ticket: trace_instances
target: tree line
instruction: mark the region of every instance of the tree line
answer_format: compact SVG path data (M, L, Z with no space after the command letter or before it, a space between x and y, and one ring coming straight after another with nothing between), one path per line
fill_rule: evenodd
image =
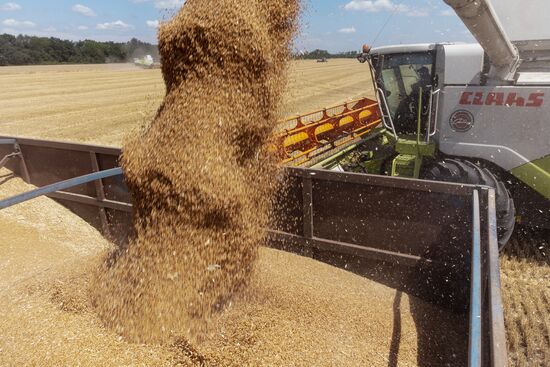
M326 50L317 49L315 50L302 52L294 55L294 58L299 59L321 59L342 58L356 58L360 54L356 51L352 51L336 53L331 53Z
M158 60L159 54L157 46L134 38L125 43L107 42L100 42L91 40L75 41L63 40L52 37L38 37L34 36L2 34L0 38L0 66L18 65L54 64L115 63L133 61L133 58L139 58L149 54Z
M0 66L17 65L58 64L81 64L114 63L133 61L134 58L140 58L151 54L155 60L159 59L158 46L134 38L125 43L107 42L100 42L92 40L75 41L63 40L53 37L41 37L22 35L15 36L10 34L1 34L0 39ZM319 59L342 58L356 58L359 52L353 51L338 53L331 53L326 50L317 49L294 54L294 59Z

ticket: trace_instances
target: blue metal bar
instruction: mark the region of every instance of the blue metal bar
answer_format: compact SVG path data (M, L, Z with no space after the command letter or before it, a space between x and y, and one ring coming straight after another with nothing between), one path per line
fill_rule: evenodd
M16 143L16 140L14 139L10 139L2 138L4 139L0 139L0 145L12 145Z
M482 311L481 303L482 299L481 274L481 234L480 213L479 192L477 189L473 191L473 218L472 231L471 278L470 301L470 321L469 344L469 367L481 367L482 359L481 331Z
M505 334L504 311L503 312L502 302L499 263L499 252L497 232L496 195L494 189L488 189L488 230L489 238L487 250L488 254L489 272L488 270L489 286L490 317L492 328L490 335L492 343L491 348L492 366L506 367L508 365L507 348Z
M36 189L0 201L0 210L38 197L87 183L105 178L121 175L123 170L120 168L114 168L94 173L85 175L59 182Z

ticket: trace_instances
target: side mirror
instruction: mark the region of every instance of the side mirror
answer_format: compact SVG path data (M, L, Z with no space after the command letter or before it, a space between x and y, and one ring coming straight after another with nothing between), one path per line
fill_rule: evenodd
M362 53L358 55L357 58L360 63L364 63L369 59L369 55L365 53Z

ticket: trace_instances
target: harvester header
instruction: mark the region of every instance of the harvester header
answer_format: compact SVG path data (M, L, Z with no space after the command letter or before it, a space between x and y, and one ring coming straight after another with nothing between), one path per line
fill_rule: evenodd
M279 154L282 163L294 166L306 166L313 163L320 157L331 153L359 140L381 124L381 118L378 103L374 100L367 98L348 102L297 116L292 117L280 122L273 140L274 148Z

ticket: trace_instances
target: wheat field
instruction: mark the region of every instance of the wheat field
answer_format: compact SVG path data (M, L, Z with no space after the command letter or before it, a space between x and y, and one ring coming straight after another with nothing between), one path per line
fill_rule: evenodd
M105 145L120 146L125 136L134 129L151 120L163 97L164 86L160 70L143 70L128 64L107 65L81 65L6 67L0 69L0 135L14 135L56 140L83 142ZM510 366L550 366L550 233L541 231L525 233L518 230L508 249L501 259L502 286L510 361ZM373 97L373 89L367 67L354 60L331 60L327 63L317 63L313 61L296 61L291 64L289 72L289 84L283 105L279 113L281 117L306 112L364 96Z
M129 64L109 64L105 65L78 65L5 67L0 69L0 134L120 146L124 136L134 128L151 120L162 99L165 90L160 70L144 70ZM290 67L288 88L280 114L281 118L291 115L318 109L352 99L373 95L368 67L353 59L331 60L327 63L318 63L313 60L294 61Z

